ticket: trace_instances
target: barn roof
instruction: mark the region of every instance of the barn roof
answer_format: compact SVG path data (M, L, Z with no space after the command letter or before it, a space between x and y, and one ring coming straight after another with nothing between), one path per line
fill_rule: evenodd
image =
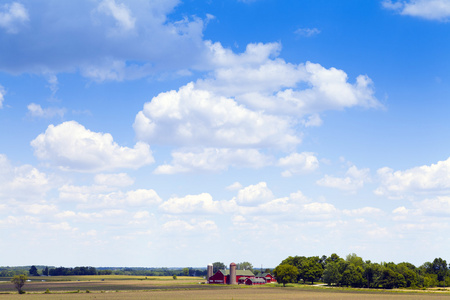
M260 274L254 277L265 277L269 276L274 277L269 273L264 273Z
M245 280L249 280L253 283L265 283L266 281L262 278L248 278Z

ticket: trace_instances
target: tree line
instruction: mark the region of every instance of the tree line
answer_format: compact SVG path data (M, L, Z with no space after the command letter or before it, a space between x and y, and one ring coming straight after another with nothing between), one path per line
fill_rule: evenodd
M355 254L350 254L344 259L335 254L333 254L329 257L325 256L320 257L316 256L309 257L299 256L294 257L290 256L282 261L274 270L274 275L279 283L311 283L321 281L326 284L336 286L376 288L392 289L393 288L424 288L440 286L450 286L450 272L449 265L441 258L436 258L431 262L427 262L422 265L417 267L410 263L404 262L397 264L391 262L373 263L369 260L364 261L363 259Z
M124 275L147 276L174 276L172 275L181 276L206 276L207 273L206 268L194 268L190 267L182 268L149 268L137 267L133 268L125 267L102 267L98 268L86 266L75 267L73 268L60 267L38 266L33 266L29 267L25 266L21 267L0 267L0 277L12 277L16 275L27 274L30 276L56 276L91 275Z

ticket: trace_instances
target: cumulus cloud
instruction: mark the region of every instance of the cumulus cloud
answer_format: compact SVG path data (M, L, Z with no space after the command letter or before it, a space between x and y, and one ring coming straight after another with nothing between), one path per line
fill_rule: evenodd
M293 153L286 157L280 158L278 164L281 168L282 167L287 169L283 172L282 171L282 176L286 177L290 177L294 174L301 173L306 173L311 172L317 169L319 165L318 158L313 154L315 153L305 152L302 153Z
M18 33L20 28L29 21L29 17L27 9L25 8L23 4L16 2L11 3L0 6L0 27L6 30L7 33L14 34Z
M194 83L190 83L176 91L162 93L152 99L152 101L145 104L143 111L139 112L134 123L134 128L139 139L154 143L189 146L239 147L255 147L272 146L287 147L299 143L299 138L295 136L288 120L256 111L252 111L237 103L232 99L219 96L207 90L196 89Z
M207 49L204 62L196 66L199 70L209 71L205 77L174 90L161 93L145 104L143 110L137 114L133 125L137 138L148 143L172 146L183 148L172 152L173 162L158 167L154 172L168 174L195 171L216 171L225 170L230 166L241 165L253 167L276 164L262 154L269 149L283 152L292 151L301 141L303 128L322 125L320 113L329 110L340 110L357 106L368 108L378 108L383 107L375 97L371 79L365 75L359 75L354 83L349 82L347 74L343 71L333 68L325 68L320 65L309 62L302 64L291 64L278 57L281 49L280 43L267 43L249 44L243 53L235 53L219 44L208 41L204 43ZM283 175L288 176L314 166L314 161L306 161L312 165L301 167L301 157L298 155L283 159L280 163L293 165ZM247 157L247 164L242 158Z
M29 114L33 117L50 118L57 116L61 117L62 119L66 111L66 109L62 108L47 108L43 109L39 104L31 103L27 106Z
M28 201L35 200L42 200L41 198L45 196L46 192L51 189L50 179L46 174L41 172L37 169L29 165L13 166L6 156L6 155L0 153L0 199Z
M18 73L57 74L63 72L79 72L84 76L96 81L115 80L125 80L153 76L159 72L175 72L181 69L187 69L200 61L205 49L202 39L204 21L196 17L187 17L180 20L170 20L166 17L180 2L176 0L137 1L104 0L100 1L81 0L77 1L52 2L37 0L27 2L26 9L22 4L15 2L0 7L0 27L11 33L21 33L7 35L0 46L0 70L16 74ZM20 51L10 45L25 45L35 45L31 47L21 47ZM25 24L27 30L20 31ZM41 43L35 41L47 41Z
M414 204L417 208L422 214L430 216L434 216L449 217L450 215L450 197L448 196L437 196L439 197L424 200L416 203Z
M318 185L327 187L340 189L346 191L355 191L363 187L366 182L370 181L370 169L359 169L355 166L351 166L347 171L345 177L337 177L326 175L321 179L316 182Z
M240 205L247 206L255 206L258 204L265 203L275 198L271 190L267 186L267 182L261 182L255 185L251 185L239 190L238 194L236 198L236 202Z
M213 200L212 196L207 193L196 195L188 195L184 197L180 198L176 197L170 199L160 205L160 209L166 213L175 214L181 214L204 213L218 213L219 211L218 202Z
M227 97L234 97L238 103L243 103L254 110L264 110L271 113L280 113L287 115L303 116L329 110L342 109L355 106L370 107L382 107L375 97L371 79L365 75L358 76L355 83L349 83L347 74L343 71L333 68L326 69L319 64L308 62L304 64L291 64L278 57L282 46L278 43L258 44L249 44L244 53L236 54L228 49L224 49L220 43L207 43L210 51L210 64L214 67L211 77L197 82L197 86L201 89L206 89Z
M50 161L51 164L64 170L83 171L100 171L111 170L121 168L131 168L135 169L151 163L154 161L149 145L139 141L134 148L122 147L118 145L113 141L113 137L107 133L99 133L90 131L80 124L74 121L69 121L56 126L50 125L45 132L41 134L31 142L36 157L42 160Z
M173 160L171 164L167 164L158 166L155 171L156 174L171 174L195 171L208 171L210 172L227 170L229 166L242 167L259 168L268 165L272 159L264 155L255 149L232 149L224 148L220 149L214 148L205 148L203 149L186 149L172 152L172 156Z
M416 0L398 1L386 0L382 2L384 7L392 10L396 11L402 15L407 15L415 17L418 17L430 20L448 21L450 16L450 0Z
M412 193L417 192L421 193L432 192L442 192L450 190L450 157L444 161L440 161L435 164L427 165L416 167L402 171L394 171L393 169L386 167L379 169L377 172L381 182L380 186L375 190L375 194L383 196L400 197L403 193L408 192Z
M235 190L239 190L243 187L241 183L237 182L234 182L234 183L226 187L226 189L231 191Z
M202 145L209 147L279 147L290 148L300 143L300 135L295 128L300 123L307 127L321 125L319 113L328 110L338 110L355 106L370 107L382 107L376 99L370 78L364 75L358 76L354 84L348 82L347 74L343 71L333 68L327 69L318 64L309 63L296 65L288 63L277 57L281 48L279 43L257 44L249 44L244 52L237 54L217 43L206 42L209 52L204 68L212 70L209 76L181 87L178 91L174 90L160 94L144 105L144 109L137 114L134 124L134 128L139 139L163 144L186 146Z

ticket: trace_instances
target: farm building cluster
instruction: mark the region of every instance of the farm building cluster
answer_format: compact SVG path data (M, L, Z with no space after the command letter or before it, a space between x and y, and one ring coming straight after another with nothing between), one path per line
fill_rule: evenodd
M262 285L268 283L276 282L276 279L269 273L263 273L256 275L250 270L236 270L236 263L230 263L230 270L219 270L213 275L213 265L209 264L207 267L207 282L210 284L234 284L257 285Z

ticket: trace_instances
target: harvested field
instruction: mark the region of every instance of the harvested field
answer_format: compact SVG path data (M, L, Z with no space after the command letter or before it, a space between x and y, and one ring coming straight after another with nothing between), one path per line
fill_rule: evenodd
M338 300L343 299L391 299L395 300L410 299L414 300L427 299L449 299L449 295L441 295L433 293L392 293L376 292L372 293L358 292L339 292L320 289L311 290L291 288L270 288L253 287L249 288L240 288L234 289L224 288L214 289L184 290L180 289L168 290L118 292L64 294L30 294L20 295L16 294L4 295L0 295L0 299L35 299L39 300L48 299L112 299L165 299L169 300L176 299L209 299L213 300L226 299L264 299L334 299Z
M101 276L84 277L85 281L78 277L66 278L74 281L64 281L60 278L50 278L58 281L35 281L27 282L24 289L28 294L18 295L15 291L13 285L8 282L0 282L0 300L7 299L114 299L235 299L345 299L450 299L450 293L441 291L419 291L415 292L411 291L361 290L315 287L296 285L284 288L272 285L260 286L232 286L199 284L203 278L183 277L175 281L170 277L155 277L147 279L143 277L128 277L125 281L124 277L106 277L103 281ZM43 294L48 288L51 294Z

